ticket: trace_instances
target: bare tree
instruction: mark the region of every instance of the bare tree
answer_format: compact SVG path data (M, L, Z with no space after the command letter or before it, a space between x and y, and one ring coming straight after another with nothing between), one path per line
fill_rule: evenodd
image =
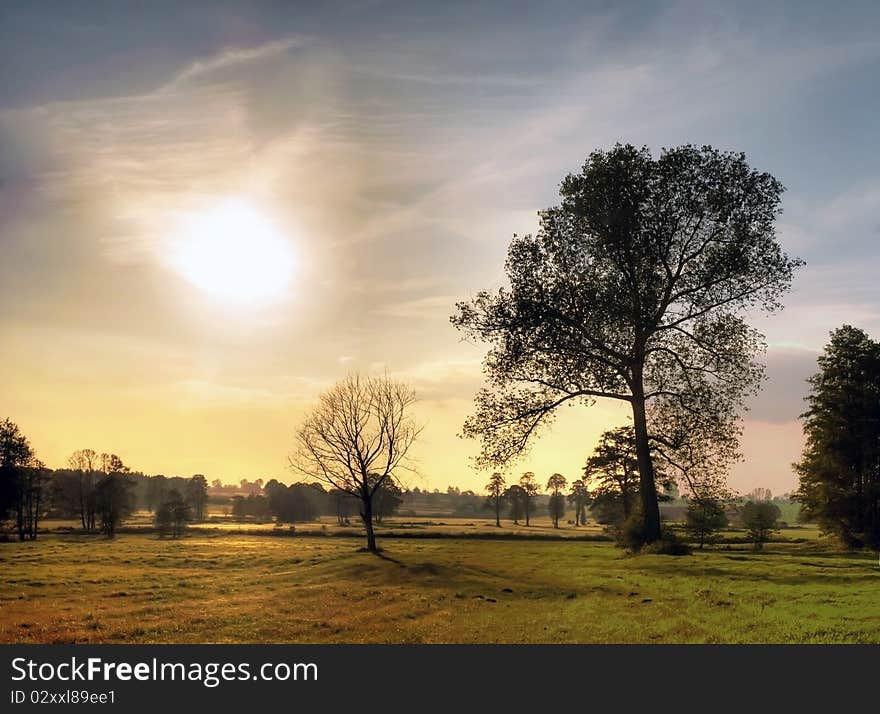
M78 473L78 502L80 519L84 530L89 531L95 530L96 524L96 513L97 507L96 500L97 474L102 470L103 460L93 449L82 449L74 452L68 459L69 468Z
M385 483L400 483L399 472L407 469L407 454L421 430L408 414L415 401L415 394L408 385L388 378L353 374L342 380L320 396L318 403L307 416L296 435L298 449L290 459L291 467L301 474L358 498L367 538L367 550L373 552L377 550L373 526L374 496Z

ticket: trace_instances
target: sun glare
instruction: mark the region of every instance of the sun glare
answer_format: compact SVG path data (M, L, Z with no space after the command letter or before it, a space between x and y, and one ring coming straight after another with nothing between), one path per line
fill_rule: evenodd
M172 261L176 269L195 286L217 298L239 302L264 302L281 298L289 285L294 265L292 250L288 240L279 232L266 215L245 200L235 199L223 202L203 211L185 216L175 234L175 247Z

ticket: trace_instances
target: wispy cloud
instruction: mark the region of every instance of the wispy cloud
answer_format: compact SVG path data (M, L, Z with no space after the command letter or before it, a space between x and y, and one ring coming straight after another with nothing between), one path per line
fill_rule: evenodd
M169 81L161 86L158 92L165 93L178 89L196 79L233 67L270 58L285 53L294 47L303 43L303 37L290 37L251 47L231 48L209 57L197 60L184 68Z

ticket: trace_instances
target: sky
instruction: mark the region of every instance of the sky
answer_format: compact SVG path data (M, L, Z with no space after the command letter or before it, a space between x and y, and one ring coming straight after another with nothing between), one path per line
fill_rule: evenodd
M488 478L470 466L477 445L457 437L481 379L483 346L464 342L448 321L456 301L504 284L503 261L511 234L535 231L538 211L555 203L560 179L579 168L590 151L623 142L659 148L689 143L745 152L752 166L775 175L786 187L777 234L787 253L805 259L782 314L753 320L767 337L767 382L746 416L742 461L729 479L742 492L761 485L781 494L797 485L791 467L804 442L799 423L806 383L830 331L847 322L880 337L880 290L875 274L880 251L880 91L880 8L874 3L547 2L539 3L48 2L6 0L0 7L0 416L16 420L46 464L57 468L78 447L118 453L133 468L151 473L293 480L287 465L296 427L317 394L350 371L385 373L412 383L420 397L415 416L426 426L414 455L419 473L408 486L481 488ZM531 469L542 479L557 471L575 479L602 430L626 422L625 411L602 403L566 411L511 474ZM208 249L186 252L207 233L225 235L225 262L207 276L198 272ZM219 287L218 276L244 275Z

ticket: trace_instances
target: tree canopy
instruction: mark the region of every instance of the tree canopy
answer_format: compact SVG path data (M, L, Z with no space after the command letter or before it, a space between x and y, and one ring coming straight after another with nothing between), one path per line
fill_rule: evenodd
M880 345L860 329L845 325L831 333L830 342L818 359L819 371L809 379L811 390L807 398L808 409L802 416L806 442L801 460L794 466L800 477L798 497L809 517L816 519L824 531L837 534L848 546L880 546Z
M646 542L660 538L660 524L651 450L674 466L686 482L705 472L694 464L709 461L713 471L736 454L738 412L763 375L754 358L763 345L763 337L745 322L746 311L777 311L799 261L788 258L776 240L774 226L783 187L772 175L751 169L743 154L687 145L663 151L655 160L648 149L619 144L609 150L592 152L580 173L567 176L560 187L561 203L541 212L538 233L513 237L505 266L510 286L458 304L451 322L468 336L490 345L483 365L488 385L477 393L475 413L465 422L463 434L481 439L481 465L500 466L521 455L562 404L611 399L631 405L639 466L639 495Z

